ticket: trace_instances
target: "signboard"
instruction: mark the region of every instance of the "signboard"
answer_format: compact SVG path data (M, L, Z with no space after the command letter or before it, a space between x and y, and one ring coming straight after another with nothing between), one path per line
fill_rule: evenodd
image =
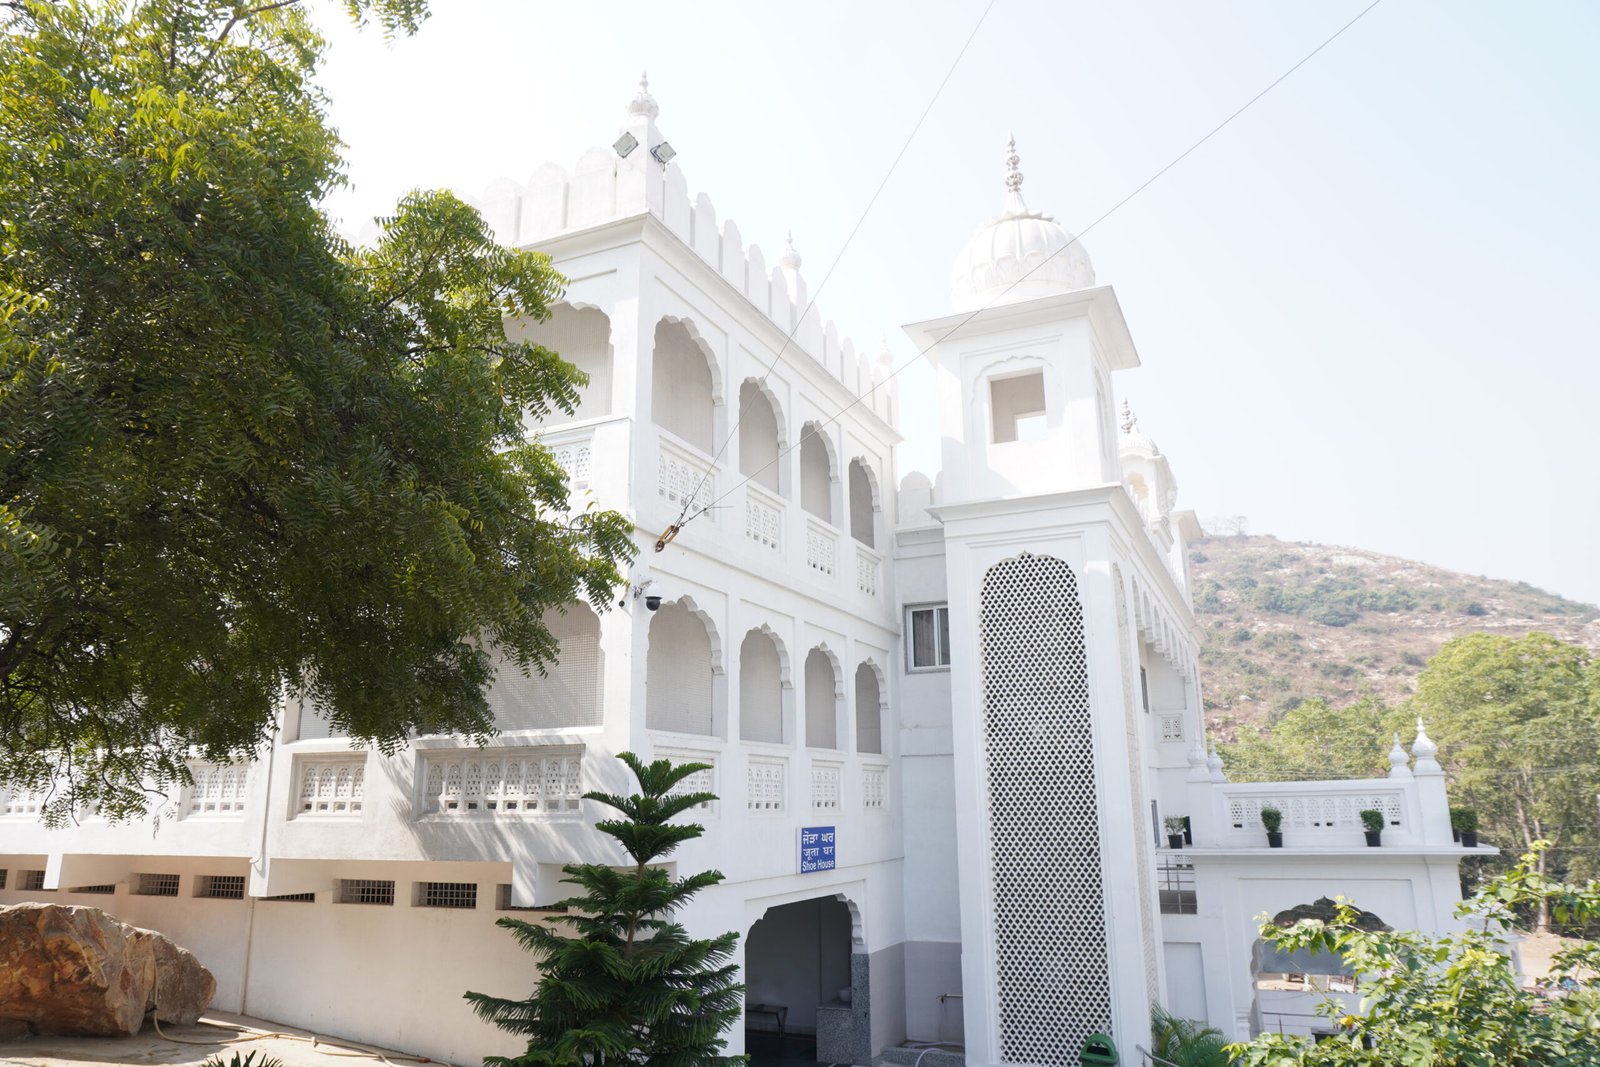
M834 870L836 866L836 853L837 837L834 825L822 827L805 827L800 829L799 850L799 873L810 873Z

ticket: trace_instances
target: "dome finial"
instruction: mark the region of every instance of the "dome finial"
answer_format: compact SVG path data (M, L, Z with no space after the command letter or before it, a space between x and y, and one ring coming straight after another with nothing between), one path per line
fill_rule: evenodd
M794 247L791 230L786 233L786 241L785 248L779 259L779 265L790 270L798 271L801 265L801 257Z
M647 72L642 71L638 86L638 91L627 108L629 115L642 116L652 120L659 116L659 107L653 96L649 91Z
M1009 192L1015 193L1019 192L1023 182L1023 175L1019 170L1020 158L1016 150L1014 135L1008 135L1008 152L1006 160L1007 168L1006 186Z
M1121 412L1122 420L1120 425L1121 429L1124 434L1131 434L1137 429L1137 419L1133 413L1126 397L1122 403Z

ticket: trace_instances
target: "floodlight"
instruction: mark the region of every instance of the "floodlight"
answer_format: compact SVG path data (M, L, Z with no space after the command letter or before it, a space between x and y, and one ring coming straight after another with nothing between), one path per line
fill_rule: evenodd
M639 141L629 132L624 132L614 143L613 147L619 157L625 158L639 145Z
M650 150L652 155L664 168L677 155L676 151L668 142L664 141Z

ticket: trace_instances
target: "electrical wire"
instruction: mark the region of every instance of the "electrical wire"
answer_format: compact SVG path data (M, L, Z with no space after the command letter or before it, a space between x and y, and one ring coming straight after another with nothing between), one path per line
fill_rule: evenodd
M1094 220L1067 243L1040 261L983 305L968 314L938 338L899 365L878 385L858 395L820 424L812 424L818 428L835 422L864 399L868 394L895 377L903 370L991 307L1056 256L1077 244L1086 235L1206 143L1276 87L1335 41L1383 1L1373 0L1369 4L1327 38L1141 184ZM802 434L799 440L779 451L777 456L745 477L709 503L690 514L687 503L675 528L681 530L683 526L709 511L812 437L817 436L817 428Z
M791 345L800 326L815 306L817 300L901 161L997 1L989 1L935 90L867 204L861 213L804 309L795 317L793 326L757 383L764 386L784 351ZM678 519L658 543L657 551L663 549L685 522L690 507L718 461L730 443L742 420L741 410L692 492L687 495ZM714 506L714 502L699 511L697 515Z

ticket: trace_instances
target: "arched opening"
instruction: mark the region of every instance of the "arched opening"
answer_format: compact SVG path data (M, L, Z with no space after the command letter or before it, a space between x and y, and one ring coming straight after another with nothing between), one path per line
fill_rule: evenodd
M551 608L542 620L561 645L556 661L546 664L543 675L535 667L525 674L516 664L497 653L494 659L495 679L486 696L499 731L551 729L601 725L601 681L603 674L599 618L587 604L579 602L567 606L565 612Z
M878 512L877 497L872 478L866 465L858 458L851 461L849 467L849 498L851 535L859 542L869 547L875 547Z
M1344 958L1310 949L1291 951L1281 949L1274 943L1259 939L1254 943L1252 955L1254 1002L1251 1018L1252 1033L1269 1032L1306 1035L1334 1033L1333 1024L1319 1006L1329 999L1343 1000L1355 1011L1358 1001L1356 971ZM1325 896L1310 904L1300 905L1275 914L1272 921L1279 926L1288 926L1307 918L1329 923L1336 921L1338 904ZM1360 929L1374 932L1391 930L1378 915L1363 911L1356 914L1355 925Z
M739 464L741 474L773 492L780 492L780 456L782 437L775 407L761 387L754 379L748 379L741 386L739 400Z
M715 394L712 370L712 356L692 334L686 323L664 318L656 325L652 361L651 402L652 422L708 455L713 451Z
M1137 509L1142 517L1148 522L1153 514L1151 507L1151 496L1147 485L1142 475L1135 473L1129 475L1127 479L1127 486Z
M879 754L883 752L880 685L877 674L870 663L860 663L855 672L856 750L861 753Z
M832 659L824 649L817 647L808 652L805 664L805 743L808 748L838 749L838 720L837 677Z
M754 1067L821 1062L871 1063L865 954L856 955L850 906L833 896L775 906L753 925L745 941L745 1008L746 1050Z
M531 341L554 352L588 376L588 383L579 388L579 401L572 415L556 409L540 420L545 427L609 415L611 411L614 350L611 343L609 318L596 308L578 308L566 303L551 308L550 318L542 322L521 321L506 327L510 339Z
M828 523L834 523L833 486L835 479L834 464L823 429L815 422L806 424L802 432L800 455L801 505L804 510Z
M749 631L741 645L740 658L740 701L739 712L740 736L742 740L775 743L784 742L782 663L778 647L774 638L763 629Z
M705 623L682 601L663 604L652 616L648 633L646 692L646 724L649 728L689 734L714 735L713 676L711 638Z

